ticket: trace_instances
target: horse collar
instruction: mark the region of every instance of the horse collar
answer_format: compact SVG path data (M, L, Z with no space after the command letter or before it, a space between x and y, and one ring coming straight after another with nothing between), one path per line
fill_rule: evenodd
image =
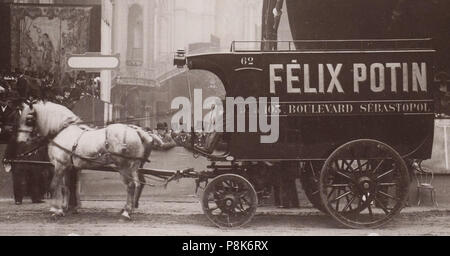
M83 130L75 142L75 143L72 147L72 151L70 157L71 163L73 167L74 165L73 157L76 153L75 152L78 146L79 142L79 141L84 133L88 131L87 130Z

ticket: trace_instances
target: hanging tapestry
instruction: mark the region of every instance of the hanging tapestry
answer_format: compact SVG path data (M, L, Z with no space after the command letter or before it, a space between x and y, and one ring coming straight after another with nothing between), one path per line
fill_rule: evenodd
M89 36L91 13L92 7L76 7L30 6L12 5L11 10L11 68L16 69L39 73L52 73L55 79L60 80L64 76L66 54L76 54L88 52L89 46Z

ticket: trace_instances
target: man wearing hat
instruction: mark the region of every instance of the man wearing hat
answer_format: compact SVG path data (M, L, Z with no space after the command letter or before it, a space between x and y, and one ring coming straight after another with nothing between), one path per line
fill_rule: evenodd
M14 127L17 121L18 115L18 111L11 103L8 99L8 93L4 87L1 87L0 92L0 161L3 161L5 159L11 159L15 158L15 145L13 133L14 131ZM13 187L14 196L16 204L21 204L26 188L25 177L24 173L13 170L12 169ZM11 164L0 164L2 171L11 172Z
M156 140L155 141L155 145L154 145L156 150L168 150L176 146L177 145L176 143L171 136L168 131L168 127L162 123L158 123L155 135L160 139L160 141Z

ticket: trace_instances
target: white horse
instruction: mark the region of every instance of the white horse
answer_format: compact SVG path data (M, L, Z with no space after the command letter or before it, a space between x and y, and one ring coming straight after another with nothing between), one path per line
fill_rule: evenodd
M68 209L70 191L68 187L68 180L71 172L75 172L77 178L81 169L93 169L108 165L112 165L117 168L127 189L127 202L122 212L122 216L129 220L139 197L138 192L142 185L138 178L138 170L147 160L150 154L153 138L139 127L121 124L113 124L101 129L90 129L82 125L80 119L66 107L49 102L38 101L38 102L23 105L23 109L19 121L19 127L17 137L19 143L30 142L34 132L48 139L48 151L50 162L55 166L55 173L52 183L52 188L55 194L55 198L51 210L55 216L63 216ZM77 203L79 207L79 182L77 182L76 197Z

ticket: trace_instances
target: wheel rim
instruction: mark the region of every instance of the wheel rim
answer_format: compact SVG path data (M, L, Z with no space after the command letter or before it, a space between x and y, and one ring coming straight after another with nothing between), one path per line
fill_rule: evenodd
M203 194L202 201L202 207L209 220L219 227L230 228L239 227L248 223L254 215L258 204L256 191L250 183L244 178L238 175L230 174L226 174L217 177L208 184Z
M325 161L307 161L306 164L305 169L300 172L300 181L304 192L306 196L312 205L317 209L324 213L329 214L325 208L322 203L320 195L319 187L320 171Z
M372 140L359 140L343 145L330 155L321 171L320 184L320 195L324 206L330 215L341 223L348 227L357 228L377 227L386 223L402 209L406 200L409 183L409 178L407 168L403 160L397 152L386 144Z

